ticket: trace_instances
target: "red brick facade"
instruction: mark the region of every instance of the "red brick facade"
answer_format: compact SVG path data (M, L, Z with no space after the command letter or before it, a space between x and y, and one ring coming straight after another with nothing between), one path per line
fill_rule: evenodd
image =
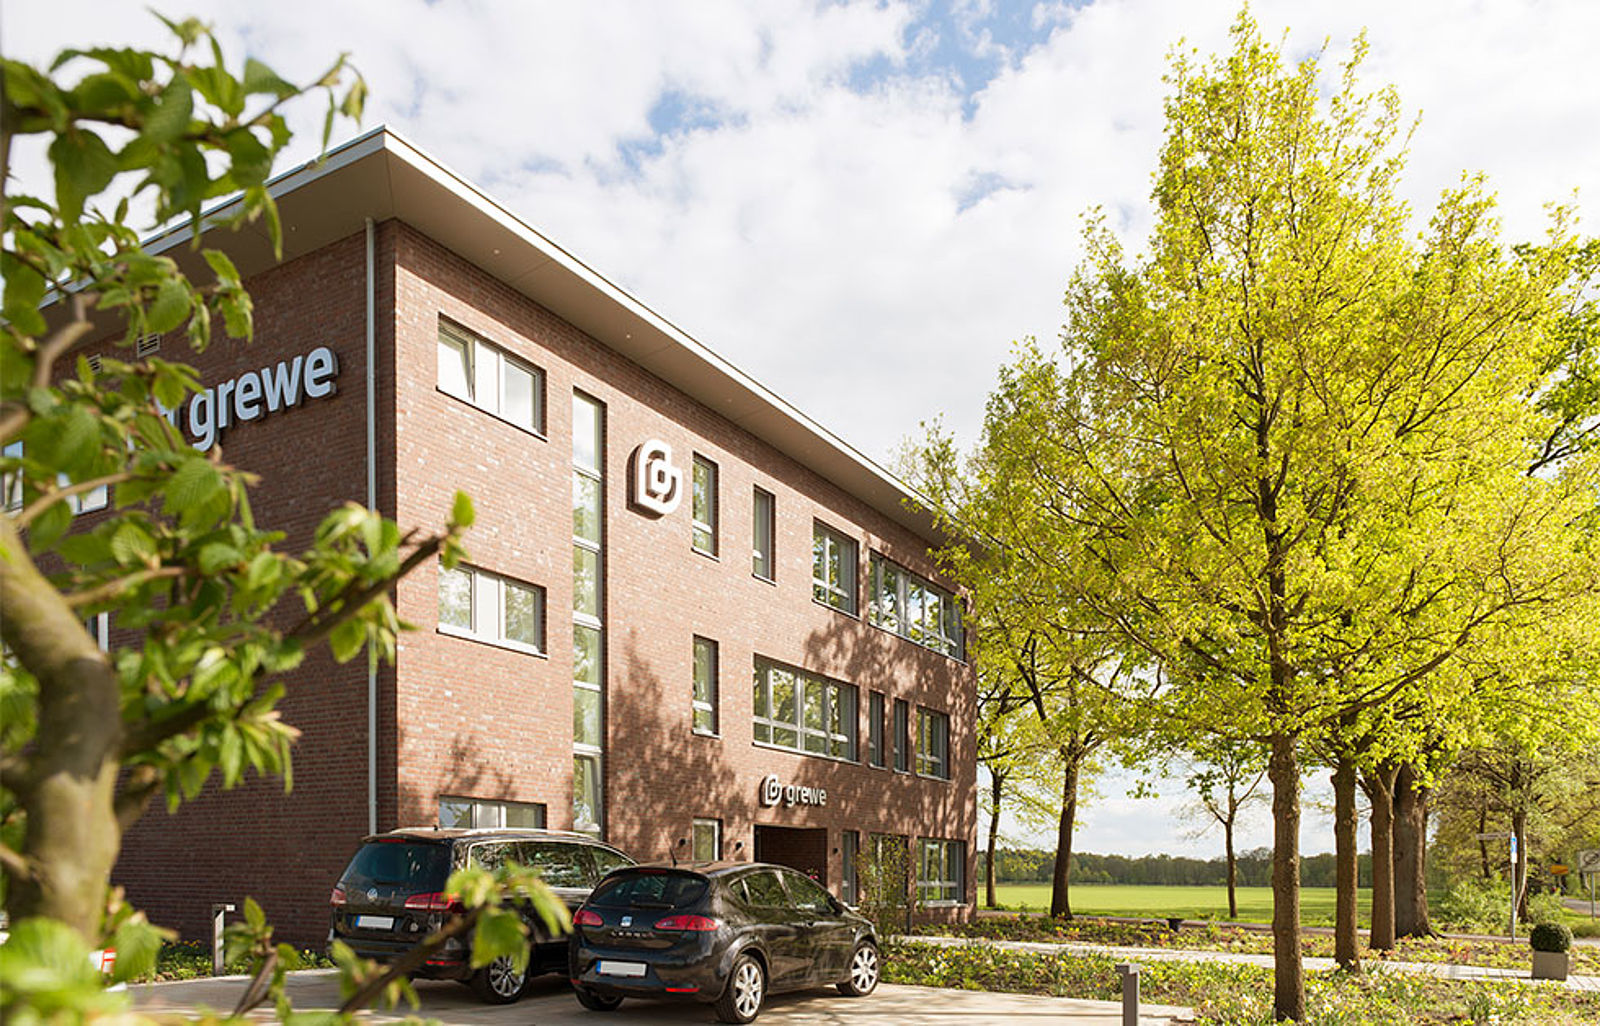
M843 830L965 842L967 898L973 890L975 687L968 665L869 625L864 620L869 552L878 552L932 581L940 577L927 555L930 542L417 231L392 219L375 228L378 506L405 527L442 524L457 489L472 495L479 516L466 541L473 565L544 589L546 656L440 632L437 566L424 566L396 589L400 617L416 626L378 677L378 829L435 822L440 795L541 803L553 829L572 824L572 394L578 389L604 404L605 823L607 839L642 860L667 858L698 817L720 820L725 857L753 858L757 825L822 828L793 851L837 892L843 876ZM326 932L328 892L368 824L367 679L364 659L342 667L319 655L291 677L282 709L303 734L295 752L293 791L264 780L185 804L174 816L154 808L129 835L115 877L155 921L201 936L211 902L256 897L285 939L318 944ZM258 522L285 529L298 545L330 506L366 495L365 241L358 233L251 278L258 336L250 346L220 343L194 360L207 384L327 345L338 357L337 393L226 431L220 440L227 460L262 476L253 498ZM750 681L757 656L856 686L860 761L851 763L754 744ZM543 371L544 434L517 427L438 389L438 333L443 316ZM718 558L691 549L689 501L667 516L649 516L629 505L629 456L646 438L667 441L687 482L693 453L718 464ZM867 766L868 694L875 691L909 702L950 716L950 781ZM812 528L817 519L857 541L859 617L812 601ZM715 738L691 731L692 653L696 634L718 643L720 730ZM776 497L775 582L751 575L752 490L758 486ZM757 791L768 773L787 784L826 789L826 805L762 806Z

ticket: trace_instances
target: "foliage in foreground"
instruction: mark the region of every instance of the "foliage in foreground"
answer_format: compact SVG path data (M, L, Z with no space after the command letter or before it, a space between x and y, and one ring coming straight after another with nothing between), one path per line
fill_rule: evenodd
M1380 970L1357 977L1337 972L1307 973L1307 1023L1311 1026L1361 1026L1398 1023L1490 1023L1545 1024L1600 1023L1600 996L1573 992L1556 987L1497 981L1452 981ZM985 945L950 947L898 941L886 949L883 980L891 983L1115 1001L1120 999L1120 981L1112 955L1066 955L1008 951ZM1148 1003L1193 1007L1201 1026L1255 1026L1272 1022L1272 970L1264 967L1213 962L1151 962L1140 967L1141 999Z

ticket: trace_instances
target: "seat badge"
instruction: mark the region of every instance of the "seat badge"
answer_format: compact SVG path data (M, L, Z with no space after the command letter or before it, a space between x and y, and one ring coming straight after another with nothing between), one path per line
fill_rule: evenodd
M632 925L632 915L626 915L622 917L620 925L623 927L627 927Z
M377 888L373 887L366 892L366 896L369 901L376 901L378 894Z

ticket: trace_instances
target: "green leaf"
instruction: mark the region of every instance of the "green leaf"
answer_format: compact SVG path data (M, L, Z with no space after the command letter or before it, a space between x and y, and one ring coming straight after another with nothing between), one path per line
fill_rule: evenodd
M170 514L185 515L210 503L223 489L223 482L215 467L203 457L195 456L184 461L172 477L165 490L165 509Z
M237 566L244 558L237 548L227 544L214 542L202 546L199 555L199 563L202 574L213 575L225 569Z
M155 299L146 313L146 327L150 332L163 333L178 327L192 311L193 294L186 280L179 278L169 278L161 283Z
M141 524L131 521L126 521L117 527L112 536L110 547L112 558L120 565L129 567L146 565L156 557L157 549L155 539Z
M122 922L115 932L112 946L117 954L112 976L113 981L123 982L143 977L154 969L162 941L168 932L139 917Z
M50 550L72 525L73 515L66 501L62 500L51 504L33 520L28 535L28 542L30 550L37 553Z
M55 171L56 196L62 219L69 222L78 220L82 216L85 200L105 190L120 169L119 160L97 133L75 127L57 136L48 149L48 154Z
M454 496L452 505L451 522L461 528L468 528L472 526L475 520L475 510L471 499L465 492L457 491Z
M330 634L329 643L336 661L346 662L359 653L367 637L365 624L358 619L352 618L340 623Z
M189 83L182 75L173 77L157 98L154 106L146 119L143 133L146 138L157 143L167 143L176 140L184 134L188 128L193 112L193 95Z
M528 951L525 927L518 913L509 909L485 909L475 925L471 963L473 967L481 967L500 957L510 956L519 970L525 967Z
M279 99L285 99L294 95L299 91L297 87L281 78L267 65L253 58L246 58L242 87L247 94L270 94Z
M17 331L30 335L40 335L46 331L46 323L38 308L46 292L48 284L44 276L31 266L22 262L8 249L0 253L0 274L4 280L3 316Z

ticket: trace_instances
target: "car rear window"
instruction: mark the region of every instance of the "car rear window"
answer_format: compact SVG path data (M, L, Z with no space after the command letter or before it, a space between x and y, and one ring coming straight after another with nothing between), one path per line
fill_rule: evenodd
M407 885L416 893L442 891L449 874L449 848L444 844L404 841L375 841L364 844L352 860L341 879L346 888L364 888L375 885L384 886Z
M689 873L656 871L635 873L626 872L610 876L596 888L589 903L602 907L623 908L682 909L696 905L706 893L709 883L705 877Z

